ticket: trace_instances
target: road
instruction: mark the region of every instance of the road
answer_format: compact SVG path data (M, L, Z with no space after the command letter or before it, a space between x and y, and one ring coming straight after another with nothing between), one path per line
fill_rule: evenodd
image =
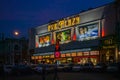
M59 73L58 74L58 80L120 80L120 75L119 74L115 74L103 73L89 73L85 72L87 73L83 72L82 73L78 72L68 72L70 73L65 72L61 72ZM29 75L15 76L6 76L2 79L1 77L0 80L43 80L42 77L42 75L36 74L31 74L33 75ZM45 76L45 80L54 80L54 74L52 73L53 74L48 74Z

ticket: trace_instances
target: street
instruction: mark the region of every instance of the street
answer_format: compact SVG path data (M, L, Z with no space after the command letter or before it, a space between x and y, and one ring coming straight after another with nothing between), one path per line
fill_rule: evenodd
M58 75L58 79L55 80L120 80L120 75L118 74L103 73L94 73L80 72L59 72ZM0 80L43 80L42 77L42 75L38 74L30 74L32 75L28 75L16 76L5 76L4 78L0 78ZM45 76L45 80L54 80L54 74L52 73L50 74L46 74Z

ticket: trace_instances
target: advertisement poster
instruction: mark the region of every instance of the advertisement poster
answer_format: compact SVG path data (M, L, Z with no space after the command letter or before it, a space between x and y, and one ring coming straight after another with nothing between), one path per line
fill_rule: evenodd
M71 30L69 28L68 30L60 31L61 32L56 32L56 40L58 40L59 38L60 42L64 42L63 43L67 41L70 41L71 39Z
M79 32L78 36L77 36L79 41L87 40L96 39L98 36L98 24L93 24L89 25L83 26L78 27L78 34Z
M44 35L42 36L36 36L36 47L40 47L38 48L48 46L50 45L50 35Z

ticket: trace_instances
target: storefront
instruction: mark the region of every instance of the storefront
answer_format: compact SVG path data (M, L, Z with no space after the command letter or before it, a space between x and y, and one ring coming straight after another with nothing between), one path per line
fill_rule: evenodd
M32 55L31 59L36 63L41 63L39 62L44 61L47 63L53 63L57 60L60 62L58 63L71 63L83 64L89 61L91 61L95 64L99 62L107 62L111 61L112 62L117 61L118 54L117 50L116 45L115 43L109 44L109 42L111 42L111 39L110 38L106 38L106 36L113 35L114 38L115 33L115 29L114 25L115 19L113 16L114 16L114 6L112 5L106 5L108 6L103 6L98 8L86 11L79 14L64 18L54 21L44 25L39 26L35 28L30 32L32 32L32 36L30 39L30 47L35 49L35 53ZM57 40L59 40L60 44L60 57L56 59L54 54L55 50L55 45ZM109 14L105 12L109 10ZM114 40L112 40L112 41L116 41ZM113 8L108 8L111 7ZM111 21L112 18L112 23ZM104 42L104 46L103 44Z
M115 43L116 39L115 41L115 37L111 36L106 36L108 37L102 38L101 52L101 56L102 60L101 58L102 62L109 62L107 63L111 62L115 62L116 60L116 59L118 56L119 55L117 54L116 53L117 47ZM117 55L117 56L116 58L116 54Z

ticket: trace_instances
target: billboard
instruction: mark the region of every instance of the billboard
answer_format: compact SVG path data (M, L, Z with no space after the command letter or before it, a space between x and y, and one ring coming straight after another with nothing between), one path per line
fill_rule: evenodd
M62 31L56 32L56 40L60 39L59 40L61 44L61 41L63 43L67 41L70 41L71 39L71 29L66 29L68 30L64 30Z
M79 26L77 30L78 30L78 33L77 38L79 41L88 40L94 39L98 38L98 23L94 24L92 24L84 26Z
M50 45L50 34L46 34L48 35L36 35L36 48L38 48L48 46Z

